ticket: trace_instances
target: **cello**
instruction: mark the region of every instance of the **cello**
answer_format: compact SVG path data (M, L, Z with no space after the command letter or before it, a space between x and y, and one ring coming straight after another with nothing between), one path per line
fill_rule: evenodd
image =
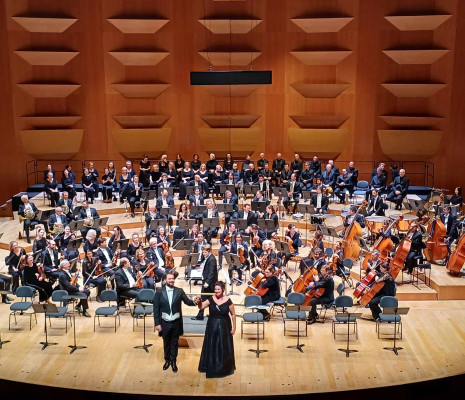
M452 253L447 263L446 268L452 275L458 276L465 262L465 234L463 234L459 240L456 249Z
M358 222L356 222L356 217L360 212L362 208L366 207L368 201L364 200L361 206L360 206L355 214L351 223L347 228L344 236L343 243L344 255L344 259L351 258L352 260L356 260L360 253L360 247L355 237L362 237L363 233L362 229Z
M172 269L174 266L174 259L169 250L169 246L168 242L164 241L162 244L162 248L165 256L165 266L170 269Z
M448 253L448 249L445 243L445 237L447 233L447 230L443 223L438 215L439 209L439 204L436 209L436 212L434 217L428 226L428 238L426 242L426 249L423 250L424 255L429 262L437 262L445 259Z
M256 294L256 291L260 286L261 281L265 278L264 274L260 272L260 273L257 274L251 282L251 283L247 285L247 287L244 292L245 295L249 295Z
M308 266L304 274L303 274L294 282L293 289L294 292L303 293L309 284L309 283L314 281L315 275L316 277L318 273L317 269L312 266Z

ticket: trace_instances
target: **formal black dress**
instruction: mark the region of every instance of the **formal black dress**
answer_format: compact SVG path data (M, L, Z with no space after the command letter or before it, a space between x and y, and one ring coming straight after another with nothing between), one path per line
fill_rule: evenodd
M230 317L229 308L232 303L231 299L220 305L216 303L210 298L209 313L199 365L198 372L206 372L206 378L213 378L224 377L234 373L235 365L233 335L231 333L232 326Z

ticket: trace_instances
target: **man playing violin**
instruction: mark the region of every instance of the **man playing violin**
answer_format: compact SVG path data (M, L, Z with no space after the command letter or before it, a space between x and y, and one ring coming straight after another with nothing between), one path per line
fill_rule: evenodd
M97 257L93 257L93 251L88 251L85 257L82 262L82 269L84 282L87 282L87 284L97 288L97 300L100 304L102 301L100 298L101 293L106 287L106 281L102 273L97 275L98 265L102 265L101 260Z
M258 225L253 224L248 228L246 229L246 233L249 233L250 237L251 249L252 253L251 258L252 267L255 268L255 258L260 256L263 250L262 248L262 244L266 239L266 233L259 229Z
M237 285L241 285L243 270L249 267L248 252L248 248L247 243L243 241L242 235L240 233L236 233L232 242L231 246L230 253L235 254L239 256L241 262L241 266L237 267L237 266L230 265L228 269L229 278L232 279L233 271L237 271L239 281Z
M228 227L228 229L224 231L223 232L220 238L220 242L221 246L218 252L219 256L219 265L218 269L220 270L222 268L223 254L226 253L231 252L231 245L235 237L236 233L236 227L234 223L233 222L229 222Z
M289 254L281 254L284 258L283 267L286 267L289 260L294 256L298 255L299 248L302 244L300 237L300 233L296 231L296 226L293 224L289 224L288 229L285 234L285 241L289 244L290 252Z
M139 292L140 288L136 287L138 286L135 275L131 272L131 264L127 258L123 257L120 261L120 267L115 273L116 289L117 287L118 299L122 295L127 298L131 299L136 298ZM119 300L119 305L124 307L124 300Z
M91 317L87 311L89 307L88 306L88 298L90 295L89 289L80 286L78 283L72 284L72 279L70 271L71 266L69 260L62 260L60 264L59 285L62 290L66 290L70 295L79 295L80 300L75 309L79 312L85 317Z
M308 324L312 324L316 322L317 315L316 308L317 304L328 304L334 302L334 281L332 275L331 266L326 265L321 268L319 276L312 282L307 287L305 291L307 293L314 290L320 289L324 289L323 294L319 297L314 297L310 300L311 310L308 315L307 322Z

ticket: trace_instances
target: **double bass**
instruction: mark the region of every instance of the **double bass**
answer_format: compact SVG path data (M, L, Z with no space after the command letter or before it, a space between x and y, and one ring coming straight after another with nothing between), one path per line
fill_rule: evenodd
M360 206L355 214L351 223L347 228L344 237L343 241L344 259L351 258L352 260L356 260L360 253L360 247L355 237L362 237L363 233L362 229L358 222L356 222L356 217L360 212L367 204L367 200L364 200L361 206Z
M460 271L465 263L465 234L463 234L459 240L456 249L452 253L447 263L446 268L452 275L459 275Z
M448 253L448 249L445 243L445 237L447 233L447 230L443 223L438 215L439 210L439 206L438 204L434 218L430 222L428 226L428 237L426 243L426 249L423 250L424 255L429 262L437 262L445 259Z

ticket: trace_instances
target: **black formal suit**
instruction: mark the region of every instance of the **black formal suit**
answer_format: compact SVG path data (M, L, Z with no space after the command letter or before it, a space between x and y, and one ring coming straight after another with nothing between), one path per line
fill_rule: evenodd
M384 193L386 186L386 176L383 174L379 175L375 174L377 175L372 176L369 188L365 194L365 200L369 200L372 195L371 192L374 188L375 189L380 193Z
M71 295L80 295L80 300L77 306L82 306L82 307L84 313L88 308L88 297L90 294L90 292L86 287L82 293L79 289L79 283L74 286L71 283L71 276L68 271L62 270L59 274L59 286L61 290L65 290Z
M322 181L325 186L330 186L334 188L337 176L335 171L333 167L328 174L328 172L326 169L322 172L321 177Z
M283 203L286 208L288 208L291 204L293 201L295 204L295 208L302 194L303 187L301 183L297 181L291 182L293 181L289 181L286 185L286 190L287 188L288 193L291 193L291 186L293 182L293 184L292 199L287 197L283 199Z
M93 228L88 228L84 226L81 230L81 234L83 238L85 238L89 229L94 229L96 232L98 237L100 236L101 230L99 227ZM78 217L79 220L83 220L87 217L87 213L85 209L81 208L79 212ZM95 208L90 208L90 209L91 216L94 220L100 218L98 213Z
M53 271L52 273L52 269L57 269L59 268L60 260L57 250L53 250L53 256L51 256L49 249L47 249L43 251L42 256L42 261L44 266L44 270L47 276L52 279L55 280L59 278L59 271Z
M407 194L409 186L409 180L406 176L402 177L400 175L395 178L393 182L388 188L388 194L386 200L397 203L395 204L400 209L402 206L402 202ZM395 192L400 191L400 193L398 196Z
M359 223L359 224L361 228L365 228L365 225L364 218L362 215L358 214L355 217L355 222ZM345 227L348 227L350 224L349 220L351 217L352 216L348 216L345 221L344 224Z
M248 184L253 183L251 184L256 184L258 180L258 172L255 170L246 170L243 175L244 183L244 184Z
M129 280L122 268L118 268L114 275L118 296L119 297L122 295L128 298L136 298L139 292L139 288L132 287L129 282ZM126 269L131 275L136 282L136 277L132 272L130 268Z
M367 212L368 215L372 215L374 214L378 216L383 216L385 215L384 208L384 203L381 197L379 195L375 198L376 197L371 197L368 207Z
M305 169L301 171L300 180L302 184L302 190L307 190L305 191L311 190L311 186L313 185L314 172L309 169Z
M258 224L258 217L256 213L252 211L250 211L247 216L247 226L249 226L253 224ZM238 212L237 220L238 219L244 219L244 215L245 213L243 209Z
M69 223L73 218L73 203L72 199L68 198L66 201L66 205L67 205L69 209L69 213L65 215L68 220ZM65 203L65 201L62 197L61 199L59 199L57 206L62 208Z
M136 190L135 182L131 182L129 185L129 201L131 212L132 213L136 212L135 211L135 206L139 207L141 202L141 198L142 192L144 189L143 185L139 182L138 183L138 190ZM144 211L146 211L148 204L147 200L144 205Z
M203 269L202 272L203 282L201 293L214 293L215 284L218 280L218 276L217 261L214 255L210 254L204 261ZM198 320L199 319L203 318L204 310L200 310L197 315ZM202 301L205 301L208 297L202 295Z
M283 169L281 172L280 177L280 186L282 187L286 187L286 185L291 178L292 172L291 170L287 170Z
M316 282L314 282L314 289L324 289L323 295L319 297L315 297L310 300L311 310L309 313L308 318L310 320L315 320L317 315L316 310L317 304L328 304L334 302L334 281L332 276L327 276L324 280L323 278Z
M175 363L178 352L178 344L179 338L183 333L182 302L189 306L195 306L194 302L190 299L187 296L183 290L173 286L172 302L170 303L167 291L172 289L164 285L161 290L156 292L153 303L154 319L155 326L161 326L161 335L163 339L164 347L164 354L165 362ZM168 315L174 315L179 314L179 317L171 321L163 319L163 314Z
M227 199L226 196L223 200L223 204L232 204L233 206L233 211L229 213L230 212L225 212L225 223L228 224L231 218L235 219L237 218L238 206L238 199L237 195L233 194L232 194L231 198Z
M68 221L66 216L63 214L60 216L59 216L55 213L49 217L49 219L48 223L50 230L53 230L56 223L61 223L63 226L64 227L68 225Z
M451 213L448 214L448 218L447 225L445 222L446 216L443 212L440 216L441 221L445 226L447 231L446 234L446 238L450 238L450 243L457 238L458 234L457 229L457 217L452 215Z
M152 220L157 220L161 219L159 212L156 212L154 216L152 216L150 212L146 212L145 214L146 232L146 238L149 239L150 239L151 236L156 234L156 230L153 230L153 232L150 228L150 224Z
M313 172L316 178L319 178L321 175L321 162L319 161L311 161L310 164L310 171L314 171Z
M215 239L218 235L219 227L209 228L203 227L203 233L205 238L210 242L211 237L215 237ZM218 218L218 212L216 209L212 209L211 212L211 218ZM202 219L207 218L208 218L208 209L207 209L205 210L204 210L202 215Z
M352 179L348 175L344 176L345 175L340 175L337 177L336 184L336 188L334 192L334 194L338 197L339 197L341 203L345 203L345 197L346 191L350 194L352 191Z
M30 242L30 237L29 233L30 229L33 229L36 225L41 223L41 222L38 217L39 211L36 207L34 203L30 202L28 204L30 205L35 215L33 219L25 219L23 223L24 229L28 242ZM26 208L24 203L23 203L19 205L18 210L18 215L24 217L25 217L25 208ZM46 231L48 232L48 226L46 222L44 222L44 226Z
M423 249L427 247L423 241L422 233L416 231L413 235L411 239L411 246L410 251L406 258L404 270L406 269L410 275L411 274L416 264L415 261L415 257L421 255Z
M162 196L159 196L156 201L156 206L157 210L160 210L163 206L163 201ZM174 202L173 197L168 195L166 198L166 202L167 204L170 208L174 207Z
M327 212L328 207L329 203L328 199L326 195L322 194L321 201L321 213L326 214ZM317 194L314 194L312 197L312 203L314 207L316 212L318 212L317 207Z

